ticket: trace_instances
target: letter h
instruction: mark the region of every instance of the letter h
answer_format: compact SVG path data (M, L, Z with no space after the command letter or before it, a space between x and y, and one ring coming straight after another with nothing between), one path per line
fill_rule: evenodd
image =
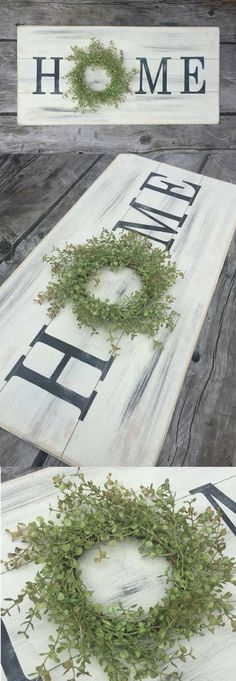
M107 360L103 360L46 333L47 326L45 324L30 344L31 348L38 342L42 343L63 353L63 357L49 378L25 366L24 363L26 356L22 355L8 375L5 380L9 381L13 376L17 376L29 382L67 402L77 407L80 411L80 421L84 419L97 393L94 389L88 397L87 397L68 388L59 383L58 379L66 365L72 357L101 371L100 381L104 379L114 360L113 356Z
M36 85L36 89L32 94L45 94L45 92L42 92L42 77L47 77L54 78L54 90L49 94L62 94L59 88L60 70L59 72L60 65L60 61L64 57L51 57L52 60L54 60L54 73L42 73L42 61L47 58L43 57L33 57L37 62Z

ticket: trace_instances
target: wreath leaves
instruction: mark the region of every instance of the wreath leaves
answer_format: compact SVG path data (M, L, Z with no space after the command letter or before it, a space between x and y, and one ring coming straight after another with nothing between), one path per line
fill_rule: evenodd
M63 475L54 476L54 484L61 494L56 509L51 509L56 515L55 520L45 521L42 516L27 525L19 524L15 532L10 532L13 540L22 540L23 548L17 547L5 564L8 569L17 568L30 560L41 566L32 582L27 582L22 592L3 611L3 615L11 615L12 608L19 607L26 596L33 602L24 620L22 633L28 637L35 618L41 620L46 614L48 621L56 623L57 635L49 637L49 647L43 662L35 669L44 681L51 681L50 667L60 662L60 654L66 651L67 657L63 663L64 671L72 674L67 681L73 681L81 675L89 674L88 666L94 654L107 674L109 681L129 681L131 677L136 681L149 677L167 681L183 678L178 669L179 660L184 662L192 653L184 643L194 634L204 634L224 625L226 618L231 622L232 628L236 631L236 619L232 613L231 593L224 590L227 583L236 584L234 579L236 562L224 554L226 529L222 526L220 514L209 508L198 515L194 509L194 500L176 509L174 496L171 492L168 480L158 488L141 486L138 494L113 480L109 473L103 489L86 479L82 473L77 473L78 480L74 481ZM121 603L104 610L103 605L93 602L93 593L87 590L83 582L79 565L79 556L96 544L99 550L99 563L106 557L105 551L99 547L101 542L121 540L134 537L141 539L141 555L155 558L161 555L167 559L171 567L166 574L166 589L164 597L147 612L139 605L125 610Z
M114 333L123 331L133 339L137 333L142 333L153 339L153 346L159 345L157 335L159 330L163 325L170 330L174 329L176 313L169 308L174 299L167 291L182 273L176 269L176 265L171 259L168 253L157 248L153 248L148 238L131 231L123 233L118 240L114 233L103 230L100 238L93 237L84 244L72 245L67 245L64 250L57 249L52 255L44 256L44 260L51 264L53 280L48 285L46 291L38 294L37 301L41 304L47 300L50 304L47 312L52 320L67 303L72 303L72 310L76 317L79 326L86 325L94 332L101 326L108 330L112 352L117 352L118 348L115 342ZM141 281L141 289L124 298L123 303L110 303L108 299L104 301L98 298L87 290L88 283L92 278L95 284L99 282L98 274L104 266L115 272L123 268L130 268L136 272Z
M136 69L128 70L125 65L123 52L118 50L111 40L108 47L104 47L102 43L94 37L87 48L83 49L76 46L72 47L72 53L67 59L75 63L72 69L67 75L66 79L69 85L68 93L71 97L76 106L76 110L84 111L95 111L104 104L117 107L126 97L131 92L130 85L136 73ZM90 87L86 81L86 69L89 67L96 69L104 69L110 79L108 85L101 91L96 91Z

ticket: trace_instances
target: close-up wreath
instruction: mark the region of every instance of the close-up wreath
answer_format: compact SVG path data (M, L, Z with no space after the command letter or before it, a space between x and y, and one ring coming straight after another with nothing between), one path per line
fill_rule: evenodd
M119 349L116 344L114 334L122 331L134 338L137 333L142 333L153 339L154 348L159 344L156 336L160 328L164 326L171 330L174 328L176 313L169 308L174 299L167 291L175 282L178 276L183 276L167 252L153 247L149 239L132 232L123 233L118 240L114 233L103 230L101 236L91 238L84 244L68 245L62 250L58 249L51 255L44 256L44 260L50 263L52 272L53 280L49 282L46 290L38 294L37 299L39 303L49 302L48 314L52 320L67 303L72 304L72 310L77 320L79 326L86 325L94 332L101 326L108 330L111 348L114 353ZM112 271L117 271L128 267L137 274L141 282L141 288L117 303L111 303L108 299L102 300L88 290L88 285L92 280L95 284L99 284L99 275L102 268L108 268Z
M130 84L136 73L136 69L132 69L128 70L125 65L124 56L123 52L118 50L111 40L109 46L105 47L98 39L93 38L87 48L83 49L76 46L72 47L72 54L68 56L68 61L74 62L74 66L69 72L66 77L68 84L68 95L72 98L77 110L86 111L95 111L104 104L116 107L122 102L131 91ZM108 82L101 91L97 91L91 87L86 80L86 70L89 68L95 70L102 69L106 74L108 78Z
M63 474L54 476L54 484L59 493L57 506L49 508L54 517L47 521L40 517L26 525L20 522L15 532L7 530L14 541L20 540L23 544L12 552L5 564L7 569L18 568L30 561L41 566L33 581L27 581L24 588L16 598L6 598L12 603L3 610L3 615L10 615L13 608L19 608L26 597L33 603L27 613L20 633L28 638L35 619L42 620L46 618L55 624L57 633L49 636L49 646L43 662L37 666L36 671L44 681L51 681L50 668L61 662L60 653L64 655L63 667L68 681L73 681L81 675L88 674L91 658L95 656L107 675L108 681L136 681L150 677L164 681L184 678L178 665L194 655L186 642L195 634L203 635L207 631L214 632L217 627L222 627L228 618L235 632L236 621L230 592L226 591L226 584L235 584L235 561L224 554L226 529L222 525L220 513L208 508L198 514L194 507L195 500L176 505L168 480L156 490L152 484L136 492L115 481L109 473L103 489L79 472L69 478ZM143 557L148 556L154 559L163 556L170 565L166 572L166 588L164 597L146 612L144 608L138 605L125 609L121 603L107 608L93 600L93 592L89 591L83 581L79 561L83 552L97 545L99 562L106 558L106 552L100 544L135 538L141 540L140 552Z

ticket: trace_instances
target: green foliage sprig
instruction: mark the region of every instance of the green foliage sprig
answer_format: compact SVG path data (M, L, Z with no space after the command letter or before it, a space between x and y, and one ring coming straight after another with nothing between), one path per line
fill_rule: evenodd
M111 41L108 47L104 47L102 43L93 37L87 49L83 49L76 46L72 47L72 53L67 59L75 63L72 69L67 75L66 79L69 85L69 89L68 93L71 97L76 106L76 110L87 111L95 111L104 104L117 107L126 98L127 94L131 92L130 87L131 82L136 73L136 69L128 70L125 66L123 51L118 51L113 42ZM101 68L105 70L110 80L107 86L101 91L96 91L90 87L86 81L86 69L89 67L96 69Z
M72 245L67 245L64 250L57 249L52 255L44 256L44 260L50 263L54 280L49 283L45 292L38 294L37 301L41 303L49 301L48 313L50 318L54 318L60 310L68 303L72 303L72 309L80 327L84 324L96 332L97 328L102 326L108 330L112 349L114 353L119 349L115 342L114 333L123 331L133 338L138 333L146 334L153 339L154 347L158 344L156 336L161 326L165 326L172 331L175 321L175 312L170 310L170 305L175 298L166 292L175 282L178 276L183 276L171 259L169 254L157 248L153 248L148 238L139 235L131 231L123 233L118 240L114 233L103 230L100 238L93 237L84 244ZM115 272L123 268L130 268L136 272L141 281L141 289L124 298L122 303L110 303L108 299L103 301L88 291L87 286L90 280L99 283L99 272L104 266Z
M168 481L158 488L141 486L138 494L113 480L109 473L103 490L91 481L86 481L82 473L77 473L78 477L75 481L58 474L54 479L54 484L61 494L56 509L50 509L56 514L55 521L40 517L26 525L20 523L15 532L9 532L13 540L21 540L23 547L17 547L5 564L7 569L18 568L28 561L34 561L40 568L33 581L28 581L17 598L5 599L13 602L2 613L10 615L14 607L19 607L26 596L33 603L26 616L21 633L28 637L35 618L40 620L46 615L49 622L55 622L57 634L49 637L49 647L44 660L36 669L44 681L51 681L50 666L60 663L60 653L68 654L63 666L69 681L74 681L82 674L89 674L88 667L92 656L96 656L106 673L109 681L129 681L131 675L137 681L150 677L165 681L181 679L182 675L178 669L179 660L184 662L193 653L183 643L194 634L203 634L207 631L213 632L228 619L236 631L236 619L232 613L231 593L224 590L227 583L236 584L234 579L236 563L224 554L226 529L222 525L220 515L209 508L198 515L194 509L194 500L177 509ZM121 603L104 610L102 605L94 602L92 592L88 591L82 579L79 561L81 554L95 545L99 549L98 562L107 556L100 543L138 537L141 541L140 553L144 556L165 557L170 566L166 573L167 584L164 597L146 612L140 605L125 610Z

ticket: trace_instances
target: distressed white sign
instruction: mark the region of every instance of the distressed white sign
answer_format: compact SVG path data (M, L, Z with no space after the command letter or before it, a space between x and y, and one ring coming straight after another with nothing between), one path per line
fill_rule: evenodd
M236 186L135 155L119 155L33 252L3 285L0 292L0 426L70 463L110 465L154 465L158 458L195 345L236 225ZM120 349L118 356L111 357L107 333L101 328L96 336L86 327L79 329L69 304L52 322L47 316L47 304L40 306L35 300L39 291L43 291L51 278L50 265L41 261L43 256L68 243L83 243L92 235L99 236L103 228L114 231L117 236L129 229L149 237L154 247L167 248L184 276L172 288L175 299L174 308L179 314L173 333L162 329L158 337L164 344L164 350L154 350L152 340L140 333L134 340L121 333L118 342ZM99 294L111 299L130 290L130 270L119 272L119 287L114 277L105 272L101 279Z
M204 511L207 506L215 507L217 503L224 513L224 526L227 530L226 539L226 555L236 557L236 527L235 523L236 503L236 469L222 468L141 468L89 468L81 469L87 478L103 487L108 471L112 472L113 478L138 492L140 486L153 484L156 488L169 478L172 491L176 493L176 504L182 506L183 502L196 498L195 507L198 512ZM131 543L123 541L115 547L105 546L109 559L99 564L94 562L94 550L89 550L80 560L84 581L94 592L94 600L98 599L105 607L121 600L126 608L136 603L147 609L153 605L162 597L165 591L165 580L162 573L167 567L163 558L152 559L140 557L138 550L139 541L134 539ZM53 469L44 470L6 483L2 486L2 527L3 531L2 558L6 561L8 552L13 551L18 542L12 542L10 536L4 532L5 528L14 530L18 522L27 523L34 520L39 514L49 519L49 503L55 508L57 496L51 480L55 474L65 472L68 479L73 470ZM40 653L48 649L48 636L55 633L54 625L48 623L44 615L41 621L36 620L34 630L30 630L28 639L17 634L24 619L24 615L30 604L24 601L21 613L14 609L10 618L4 618L2 630L3 638L2 655L3 677L4 681L28 681L29 675L42 660ZM221 681L225 678L229 681L234 681L236 660L235 636L228 622L225 627L216 630L215 634L207 633L203 637L195 635L190 639L195 659L190 659L184 664L179 661L178 670L183 672L183 681ZM18 570L2 571L2 597L15 597L23 587L26 581L32 581L39 566L29 563ZM107 675L94 658L89 667L92 681L107 681ZM51 662L52 681L63 681L65 677L62 665ZM234 601L236 597L236 587L230 586ZM83 675L80 681L86 681L87 677ZM34 676L31 681L40 681Z
M18 124L26 125L111 124L215 124L219 122L219 28L176 27L64 26L18 26L17 32ZM68 90L67 75L72 68L72 62L68 60L74 46L86 49L94 38L100 41L104 47L108 47L111 40L117 49L123 51L125 67L129 70L135 69L136 73L131 81L130 92L118 106L104 104L96 111L77 112ZM85 73L85 81L92 90L103 90L111 82L105 71L87 69Z

